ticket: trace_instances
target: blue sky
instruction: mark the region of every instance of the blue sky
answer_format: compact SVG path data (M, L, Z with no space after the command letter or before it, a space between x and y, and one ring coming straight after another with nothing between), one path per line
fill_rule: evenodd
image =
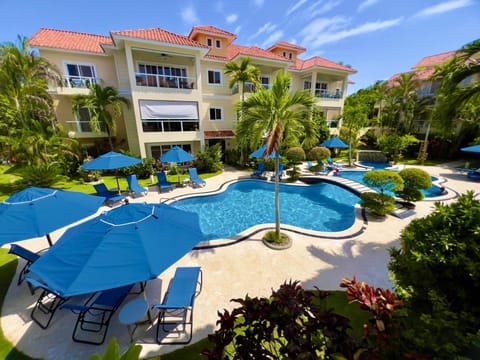
M0 13L4 14L0 23L0 42L15 42L18 35L30 37L41 27L105 35L114 30L141 29L158 27L180 34L187 35L193 25L212 25L237 34L236 44L253 45L266 48L278 41L288 41L307 48L307 52L301 55L303 59L318 55L333 61L351 65L359 72L351 77L355 84L350 86L349 93L372 84L377 80L388 79L392 74L408 70L423 57L456 49L480 37L480 0L311 0L237 0L186 0L166 1L150 0L134 1L118 0L114 1L84 0L79 3L56 0L1 0Z

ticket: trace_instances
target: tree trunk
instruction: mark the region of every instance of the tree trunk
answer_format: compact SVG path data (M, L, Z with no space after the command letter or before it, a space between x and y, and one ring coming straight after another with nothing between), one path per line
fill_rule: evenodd
M278 239L280 239L280 217L279 196L279 178L278 174L279 168L279 161L278 150L276 150L275 165L275 218L276 222L275 225L275 229Z

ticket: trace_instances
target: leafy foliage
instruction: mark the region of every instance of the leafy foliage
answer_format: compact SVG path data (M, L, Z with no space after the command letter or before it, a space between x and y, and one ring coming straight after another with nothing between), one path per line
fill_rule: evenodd
M331 153L329 149L325 147L316 146L311 149L308 153L308 159L312 160L321 161L326 159L331 156Z
M393 192L402 190L404 186L403 181L399 174L393 171L387 170L374 170L366 172L363 178L366 185L379 191L383 194L384 192L388 191Z
M218 323L220 327L215 333L209 336L209 340L214 344L213 348L202 352L210 359L312 359L327 358L335 354L344 354L350 357L355 345L354 341L348 334L349 323L348 319L329 310L324 310L321 305L321 300L328 296L328 292L316 291L305 291L297 281L283 284L278 291L273 291L270 298L251 298L247 296L243 299L232 300L242 306L230 312L226 310L218 313L219 318Z
M223 169L222 157L221 144L217 143L204 151L197 152L197 157L195 161L196 167L199 172L215 172L219 171Z
M432 185L431 176L425 171L421 169L417 168L407 168L402 170L398 173L403 180L404 184L404 188L400 191L396 191L396 195L407 201L419 201L423 199L425 194L420 190L430 188Z
M480 201L474 199L474 194L470 192L459 197L457 202L447 205L436 203L434 212L424 218L413 220L401 233L401 249L391 248L389 268L394 274L396 292L401 296L408 308L409 330L404 335L415 347L426 353L433 354L433 358L444 359L452 359L480 340L478 332L480 325L480 304L477 297L480 290L480 229L478 221L480 214Z
M402 152L406 150L410 145L418 142L418 139L411 135L405 135L401 136L395 133L392 134L382 135L377 139L377 144L380 149L384 152L390 154L393 161L398 161L402 156Z
M138 360L142 349L142 345L133 344L121 355L118 343L115 336L109 343L103 355L95 354L91 356L89 360Z
M391 213L395 208L395 199L390 195L372 192L365 192L360 195L361 201L360 205L365 208L370 210L374 214L380 216L384 216Z
M61 170L58 164L47 164L49 165L29 166L25 167L21 169L22 181L18 182L21 186L29 186L46 187L50 187L57 182L62 180Z

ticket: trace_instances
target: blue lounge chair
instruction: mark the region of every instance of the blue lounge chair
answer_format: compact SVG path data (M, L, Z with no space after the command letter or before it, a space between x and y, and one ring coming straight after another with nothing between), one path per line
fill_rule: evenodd
M257 167L257 170L251 174L251 177L255 177L258 178L262 177L262 176L264 172L265 166L265 162L260 162Z
M141 187L138 182L137 177L135 174L131 174L126 176L126 178L130 191L134 196L139 195L146 195L148 192L148 188Z
M331 157L327 157L327 162L329 166L330 167L334 169L338 168L342 168L344 166L338 163L333 161Z
M103 183L99 183L93 185L98 195L106 198L105 203L106 205L110 206L110 207L119 202L121 202L125 200L125 196L113 193L114 192L109 191L105 184Z
M192 167L187 170L189 170L190 182L191 182L193 186L205 186L206 182L198 176L197 169L193 167Z
M195 298L200 294L202 287L202 273L200 267L178 267L175 272L174 276L170 282L162 304L155 304L151 308L159 310L158 317L156 337L156 341L160 344L186 344L191 341L193 328L193 310ZM185 334L185 339L181 338L182 333ZM174 337L167 335L172 335L173 333Z
M15 244L11 244L10 246L9 253L15 255L16 255L22 258L26 261L26 263L20 272L18 277L17 284L18 285L19 285L23 282L25 278L25 274L29 273L29 268L31 264L37 260L40 256L39 254L32 252L29 250L19 245Z
M467 177L470 179L476 180L480 180L480 169L476 169L478 170L471 170L467 173Z
M99 292L94 294L86 301L84 305L76 304L63 304L60 309L67 309L78 315L77 320L72 335L73 341L83 343L98 345L103 343L107 333L111 318L129 293L134 285L128 285Z
M60 294L54 290L50 288L45 284L31 277L27 277L26 280L29 284L32 289L41 289L42 292L31 312L31 317L34 322L38 324L41 328L46 329L49 325L57 309L67 301L69 300L69 297L65 297Z
M307 168L310 169L314 166L312 162L313 161L307 161Z
M158 185L160 193L163 189L167 190L171 190L174 188L173 184L172 184L167 180L165 172L162 171L158 172L157 173Z
M281 180L282 176L283 176L283 172L284 166L281 162L279 165L278 179ZM271 181L275 181L275 174L271 176Z

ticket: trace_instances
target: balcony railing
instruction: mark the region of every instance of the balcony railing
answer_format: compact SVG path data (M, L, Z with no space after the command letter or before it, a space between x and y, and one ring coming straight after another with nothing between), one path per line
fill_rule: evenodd
M92 133L93 131L92 129L89 121L66 121L67 127L67 133L73 132L78 133ZM104 124L102 124L104 123L100 124L100 130L102 134L107 132L106 131Z
M78 76L77 76L66 75L62 76L62 83L64 87L71 88L89 88L92 84L96 84L100 83L101 80L99 78Z
M250 93L255 92L256 88L254 84L250 82L246 82L244 86L244 92L246 93ZM232 89L232 95L233 95L239 92L239 87L237 82ZM271 84L261 84L261 87L267 89L271 88Z
M136 86L155 87L166 88L189 89L196 89L196 78L190 77L177 76L161 75L154 74L136 73Z
M198 131L199 127L199 121L190 119L178 119L174 120L142 120L142 128L144 132L179 132L194 131Z
M343 95L342 91L338 91L330 92L323 90L315 90L315 97L323 98L328 99L340 99L344 96Z

